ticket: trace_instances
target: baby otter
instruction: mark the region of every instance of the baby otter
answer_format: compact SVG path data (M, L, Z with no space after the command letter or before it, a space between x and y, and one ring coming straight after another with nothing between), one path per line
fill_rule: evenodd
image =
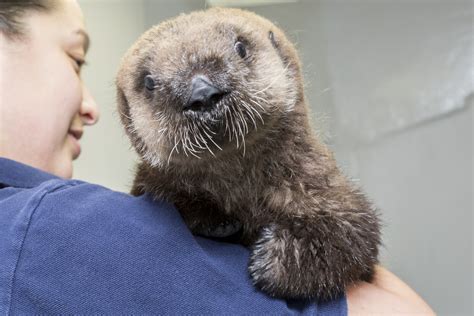
M254 284L271 295L281 297L330 299L342 294L348 285L359 280L370 280L377 259L380 236L379 222L375 210L363 194L339 170L331 152L315 135L309 124L300 63L296 50L281 30L267 20L253 13L236 9L215 8L176 17L151 28L132 46L123 59L116 81L119 112L127 133L142 160L137 169L132 194L139 195L147 192L157 199L164 199L175 204L193 233L211 236L224 236L241 229L240 242L252 248L249 269Z

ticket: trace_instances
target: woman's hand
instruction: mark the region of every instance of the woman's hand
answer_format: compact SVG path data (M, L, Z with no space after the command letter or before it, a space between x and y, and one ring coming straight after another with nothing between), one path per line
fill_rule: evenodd
M392 273L380 266L376 266L374 279L372 283L362 282L350 287L347 291L348 315L379 315L383 314L392 315L397 315L401 314L408 315L435 315L434 311L428 306L425 301L407 285Z

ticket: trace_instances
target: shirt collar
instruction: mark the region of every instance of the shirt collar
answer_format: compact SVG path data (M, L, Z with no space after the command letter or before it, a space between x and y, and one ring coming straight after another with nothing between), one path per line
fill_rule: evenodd
M17 187L24 188L31 188L35 187L44 182L53 179L59 179L58 177L40 170L24 164L8 159L0 157L0 187L5 186Z

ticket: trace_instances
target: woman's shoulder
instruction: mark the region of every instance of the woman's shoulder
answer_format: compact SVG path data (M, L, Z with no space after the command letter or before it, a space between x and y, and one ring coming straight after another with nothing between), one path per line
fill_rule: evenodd
M175 241L179 244L185 236L191 240L190 233L178 212L172 205L163 201L154 201L147 195L136 197L125 193L114 191L99 185L77 180L63 179L11 160L0 158L0 226L7 227L9 234L4 234L5 239L37 249L57 244L61 238L68 238L71 244L86 241L88 250L102 245L117 246L117 243L130 241L129 236L135 233L139 235L147 232L155 238ZM137 245L146 246L141 239L136 239ZM86 248L80 247L75 251L82 251ZM43 242L46 240L54 240L54 242Z
M37 189L41 197L37 212L41 212L43 217L53 217L58 221L78 226L96 227L102 231L108 227L116 234L127 234L134 229L165 232L169 234L178 231L189 233L179 213L172 204L159 200L153 200L150 195L133 196L129 194L112 190L103 186L78 180L53 179L43 183Z
M193 236L175 208L163 201L154 201L147 195L136 197L82 181L61 179L43 174L25 167L9 163L13 173L0 172L0 232L0 259L0 314L6 305L14 313L37 313L41 311L46 314L73 313L145 313L156 312L176 314L287 314L296 310L304 314L313 314L324 311L324 307L310 302L294 305L282 300L275 300L256 290L248 277L247 266L249 252L243 246L223 243ZM344 296L332 304L331 314L345 314L346 303Z
M9 169L11 170L6 177L5 172L0 171L0 209L2 209L1 220L4 225L9 225L13 229L17 223L28 223L35 228L45 225L43 232L54 234L64 230L63 235L72 232L70 228L87 229L91 236L96 232L104 232L109 228L108 236L129 234L133 229L166 232L174 232L189 233L181 217L174 206L164 201L153 200L149 195L135 196L125 193L112 190L103 186L79 180L59 178L28 166L10 163L8 168L2 168L3 171ZM30 234L34 231L31 227Z
M22 203L28 208L46 208L51 211L66 210L80 213L89 210L100 213L113 211L115 215L123 211L130 213L140 209L141 213L162 208L166 212L173 208L170 204L160 201L154 201L147 195L136 197L129 194L112 190L103 186L79 180L60 178L27 165L11 160L0 157L0 188L4 188L0 192L0 203L16 204L14 209L23 208Z

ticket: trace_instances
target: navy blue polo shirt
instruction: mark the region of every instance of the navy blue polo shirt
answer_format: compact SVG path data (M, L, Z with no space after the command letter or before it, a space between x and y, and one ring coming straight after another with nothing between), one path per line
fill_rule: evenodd
M148 195L135 197L77 180L65 180L13 161L0 158L0 314L68 314L72 313L91 314L136 314L143 313L166 314L257 314L347 315L346 297L322 304L313 302L280 300L271 298L254 288L247 272L249 251L241 246L193 236L174 207L164 202L153 202Z

